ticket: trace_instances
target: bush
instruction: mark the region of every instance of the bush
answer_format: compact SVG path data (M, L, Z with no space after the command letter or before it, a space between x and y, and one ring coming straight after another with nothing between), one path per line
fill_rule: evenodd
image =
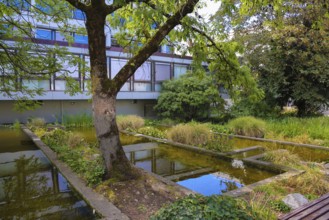
M206 124L203 124L191 123L189 124L180 124L175 126L168 130L167 135L168 139L177 142L190 145L199 146L206 145L211 138L212 134L210 130Z
M78 134L72 133L70 133L67 139L67 145L72 148L74 148L80 146L84 144L84 140L82 136Z
M93 125L93 118L91 114L83 113L82 114L68 115L64 115L62 124L67 127L92 127Z
M165 133L162 131L156 128L152 127L143 127L139 129L138 128L138 133L139 133L150 136L159 138L163 138L162 139L166 137Z
M238 135L242 135L254 137L264 137L265 132L266 130L266 126L265 122L259 119L254 118L254 117L249 116L247 117L242 117L231 120L228 124L229 129L233 132Z
M42 118L32 118L28 120L27 127L31 129L37 127L44 127L46 124L45 120Z
M255 213L253 214L251 209L244 201L223 196L211 196L207 197L199 195L190 195L160 209L156 214L151 217L151 220L161 220L184 219L216 219L221 220L233 219L246 220L259 219Z
M116 119L119 130L131 130L136 131L140 128L144 126L145 122L143 118L139 116L133 115L124 115L126 116L119 115Z

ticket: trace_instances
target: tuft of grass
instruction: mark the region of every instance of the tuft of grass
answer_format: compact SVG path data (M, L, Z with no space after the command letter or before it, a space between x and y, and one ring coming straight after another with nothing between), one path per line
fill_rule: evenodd
M143 127L139 129L138 128L138 133L139 133L150 136L159 138L163 138L162 139L166 137L166 136L165 132L162 131L158 129L153 127L147 126L148 127Z
M85 143L83 137L79 134L74 133L70 133L70 134L67 139L67 143L66 144L71 148L75 148L81 146L83 146Z
M82 114L68 115L64 115L63 118L62 124L67 127L92 127L93 125L93 118L91 114L83 113Z
M20 124L19 120L16 119L12 126L13 129L20 129L21 128L21 124Z
M176 142L197 146L202 146L206 145L211 138L213 134L211 132L209 128L206 124L191 123L189 124L180 124L175 126L168 130L167 135L168 139L169 139Z
M139 116L135 115L120 115L116 117L117 123L119 130L131 130L136 131L140 128L144 126L145 122L143 118Z
M234 134L255 137L264 137L264 136L266 129L266 125L264 121L259 119L254 118L256 117L246 116L248 117L240 117L229 121L228 126L229 128Z
M300 164L301 160L298 156L298 155L290 153L288 150L282 149L278 149L280 150L269 151L265 153L264 160L269 161L273 163L288 166L297 166Z
M45 127L46 123L45 119L41 118L32 118L28 120L27 127L31 129L31 128L44 127Z

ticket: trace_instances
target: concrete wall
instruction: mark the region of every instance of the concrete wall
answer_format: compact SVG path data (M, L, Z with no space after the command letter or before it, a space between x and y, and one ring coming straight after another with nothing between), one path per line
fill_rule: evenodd
M27 120L32 117L40 117L51 123L56 122L61 122L64 115L85 114L91 114L92 112L91 102L84 100L72 100L68 101L43 101L43 106L35 110L30 111L18 112L14 110L14 101L0 101L0 124L12 123L16 120L18 120L22 123L26 123ZM117 100L117 115L122 115L133 114L145 117L154 117L155 113L152 111L152 107L157 102L154 100Z

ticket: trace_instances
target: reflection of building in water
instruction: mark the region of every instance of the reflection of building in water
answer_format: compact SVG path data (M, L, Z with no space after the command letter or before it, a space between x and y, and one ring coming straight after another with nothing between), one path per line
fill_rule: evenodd
M71 191L67 182L49 163L47 159L39 150L29 150L9 153L0 153L0 210L1 216L5 219L35 219L39 218L66 219L93 219L92 213L86 207L86 202L75 197Z
M180 162L172 160L162 156L158 148L158 143L143 143L139 144L124 146L124 149L129 160L138 167L165 177L169 179L173 179L171 177L175 175L180 174L188 173L194 170L198 170L200 168L188 166Z

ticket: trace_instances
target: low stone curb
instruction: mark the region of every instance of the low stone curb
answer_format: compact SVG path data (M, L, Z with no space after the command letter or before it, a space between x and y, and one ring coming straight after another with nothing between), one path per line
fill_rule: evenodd
M32 132L24 126L22 126L22 130L29 136L36 145L46 156L51 162L61 173L67 180L71 185L80 195L87 203L93 209L104 219L111 220L129 220L128 216L122 213L115 205L111 203L102 195L97 193L90 188L86 186L86 183L71 170L71 169L58 159L57 154L54 152L46 145Z

